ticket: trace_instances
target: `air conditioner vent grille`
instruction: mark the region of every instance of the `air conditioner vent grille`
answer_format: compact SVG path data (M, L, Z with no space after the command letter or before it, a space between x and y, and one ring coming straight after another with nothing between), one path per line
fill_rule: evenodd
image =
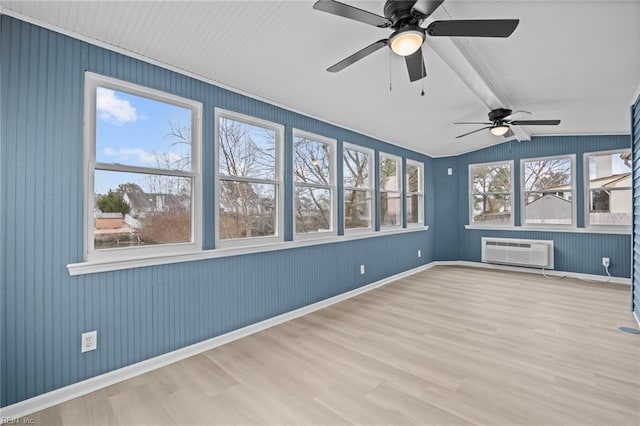
M486 237L482 239L482 262L509 265L553 269L553 260L554 256L553 245L553 241L547 240L529 240L490 238Z
M529 243L522 243L508 242L492 241L488 241L487 240L486 245L500 246L509 247L530 248L531 248L531 244Z

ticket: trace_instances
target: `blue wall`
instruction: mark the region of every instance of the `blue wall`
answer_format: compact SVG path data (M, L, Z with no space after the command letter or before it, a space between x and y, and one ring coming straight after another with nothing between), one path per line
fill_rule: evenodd
M640 95L631 109L633 157L633 194L634 199L633 206L633 233L632 256L633 265L632 288L632 309L640 319Z
M285 124L288 135L293 127L330 137L423 162L426 170L426 205L433 206L433 180L430 176L431 158L276 107L2 15L0 19L1 161L2 248L1 295L2 299L0 404L6 405L251 324L432 261L431 232L417 232L272 252L71 277L65 265L83 260L83 202L82 169L83 74L87 70L200 101L204 104L203 142L204 220L204 248L213 248L214 106ZM98 329L99 342L97 351L80 354L80 333ZM287 202L288 234L291 238L291 202ZM359 275L359 264L366 264L367 275ZM426 208L427 221L434 216L431 207ZM422 249L423 257L417 258L417 249Z
M520 199L519 188L521 159L557 155L576 154L576 193L578 227L584 227L584 204L583 153L630 148L630 136L584 136L534 137L528 142L507 142L455 157L433 159L433 167L437 204L433 223L435 243L435 259L440 260L461 260L479 262L481 258L481 237L541 239L554 240L555 258L555 270L601 275L607 275L601 264L601 258L606 256L611 258L610 272L613 276L630 277L630 235L552 232L487 230L465 229L469 222L468 181L468 165L472 164L506 160L514 160L514 178L515 188L513 202L514 221L516 226L520 225ZM453 168L453 176L447 176L448 167ZM449 194L455 194L452 200Z
M555 239L557 248L556 269L589 273L602 273L592 267L592 257L611 256L613 275L629 276L629 236L609 235L467 231L467 167L469 163L565 153L577 153L629 146L628 138L536 138L528 144L505 144L457 157L433 159L236 93L1 15L0 26L0 257L3 266L0 272L0 406L4 406L245 326L435 260L479 260L479 238L484 235ZM71 277L65 265L82 261L83 221L82 153L83 75L86 70L201 101L204 106L203 140L204 222L204 247L214 247L213 111L216 106L286 125L287 140L293 127L338 139L338 148L343 140L425 163L426 221L431 230L256 254ZM98 350L80 355L80 333L98 329ZM292 239L291 202L287 202L285 239ZM360 276L357 265L367 264L367 275ZM455 169L452 177L445 174L448 167ZM416 258L417 249L424 251L421 259Z

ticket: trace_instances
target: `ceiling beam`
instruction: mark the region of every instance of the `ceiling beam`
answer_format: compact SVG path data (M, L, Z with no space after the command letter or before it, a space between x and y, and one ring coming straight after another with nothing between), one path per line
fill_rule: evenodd
M475 52L466 38L460 37L437 37L437 41L432 38L427 38L427 43L433 50L469 88L487 108L487 112L497 108L517 109L510 101L507 95L500 90L500 86L493 78L490 71L483 61ZM442 4L432 14L421 26L426 27L435 20L448 20L452 19ZM520 126L511 126L513 136L519 141L527 141L531 139L531 135Z

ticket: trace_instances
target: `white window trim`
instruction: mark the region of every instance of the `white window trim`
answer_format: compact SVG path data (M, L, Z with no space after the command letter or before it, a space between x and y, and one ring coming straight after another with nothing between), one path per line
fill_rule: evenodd
M294 240L311 239L332 237L337 235L337 164L336 160L337 156L337 140L294 128L292 132L292 171L293 179L292 202L292 208L293 232ZM295 171L295 137L299 137L316 141L331 146L330 169L330 175L331 185L321 185L300 183L296 182ZM320 188L329 189L331 194L331 210L330 214L331 220L331 229L327 231L319 231L304 233L300 233L296 232L296 186L311 188Z
M283 177L284 153L284 125L228 110L215 107L214 112L215 125L214 130L215 135L214 152L214 170L215 176L214 199L215 223L215 248L226 248L259 246L284 242L284 181ZM275 132L276 166L276 180L255 179L251 178L246 181L275 184L277 188L276 194L276 214L274 236L270 236L228 239L219 239L219 192L220 186L219 163L219 134L218 129L220 117L248 124L266 128ZM243 177L233 177L228 180L243 180Z
M504 161L489 162L481 163L469 164L468 169L468 191L469 213L469 225L475 228L494 228L498 225L483 225L474 223L473 218L473 176L472 169L475 167L485 167L487 166L507 164L510 166L510 175L511 183L510 188L511 208L511 212L509 225L505 225L501 227L513 227L514 225L515 208L514 201L514 193L515 189L514 180L514 160L506 160Z
M520 188L521 228L551 229L562 229L573 230L577 229L577 222L576 175L576 154L562 154L542 157L528 158L522 158L520 161ZM525 205L526 201L524 184L525 182L525 162L548 160L551 159L570 159L571 163L571 192L572 214L572 221L570 225L562 224L526 224L526 216Z
M589 165L588 161L590 156L610 155L620 153L632 153L631 149L627 148L622 148L622 149L602 151L583 153L583 165L584 199L583 203L584 213L584 227L600 230L621 231L631 231L631 225L603 225L591 224L589 220L590 218L590 184ZM629 188L632 190L633 178Z
M424 171L424 164L418 161L406 159L406 169L408 170L410 165L417 167L419 171L418 192L410 192L409 187L408 176L405 170L405 184L407 189L403 199L403 204L406 212L407 210L406 205L407 197L411 195L419 195L421 200L418 207L418 223L409 223L407 217L407 228L412 227L424 227L425 216L424 215L424 207L425 199L424 182L425 178Z
M370 209L370 223L369 227L357 228L346 228L346 215L343 208L343 226L344 234L363 233L371 233L375 232L375 221L376 217L375 206L375 183L377 178L374 165L375 155L375 151L369 148L353 144L347 142L343 142L342 161L341 165L344 169L344 151L347 149L364 153L368 155L369 183L368 189L348 187L344 185L344 173L343 176L342 186L343 200L343 206L344 208L344 200L346 192L350 190L369 192L371 201Z
M158 256L142 258L125 259L114 262L103 262L99 261L74 263L66 265L70 276L75 276L95 273L130 269L134 268L187 262L221 258L283 250L320 245L339 243L362 239L385 237L391 235L429 231L428 225L418 228L404 228L387 231L383 233L357 233L346 236L333 236L326 238L309 239L297 241L288 241L270 245L219 249L205 250L200 252L179 254L170 254L162 257Z
M202 103L164 92L87 71L85 75L84 94L84 126L83 130L84 148L84 222L84 261L116 262L135 257L164 256L172 254L182 254L202 251L202 179L201 175ZM192 239L191 243L181 243L94 250L94 225L93 210L95 202L94 179L96 151L96 94L97 86L105 87L149 99L182 107L192 111L191 135L191 172L179 173L180 176L192 177L191 223ZM108 170L123 171L175 175L172 170L166 170L114 164L108 166Z
M379 193L391 193L398 194L400 202L400 217L399 224L395 225L384 225L380 222L380 227L381 231L384 231L392 229L402 228L405 208L405 202L403 194L403 180L404 172L402 164L402 159L401 157L383 152L379 152L378 169L380 166L380 162L384 159L395 161L397 165L396 173L398 190L385 190L380 186L379 177L376 182L379 187ZM382 207L380 203L381 197L378 201L379 207L381 212ZM380 219L382 219L381 215L379 212Z

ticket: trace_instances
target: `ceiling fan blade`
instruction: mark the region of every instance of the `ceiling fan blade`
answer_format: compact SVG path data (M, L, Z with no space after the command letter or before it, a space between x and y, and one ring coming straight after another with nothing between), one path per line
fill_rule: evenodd
M334 73L340 71L358 61L380 49L388 44L388 40L386 38L381 40L377 41L353 54L328 68L327 71Z
M483 130L490 129L491 127L492 126L487 126L464 134L457 136L456 135L456 139L464 137Z
M515 125L549 125L553 126L558 125L560 124L561 120L514 120L516 121L512 121L508 124Z
M332 0L318 0L313 6L314 9L340 16L375 26L382 28L390 27L391 23L387 18L375 14L355 7Z
M417 0L413 7L413 11L419 13L423 20L429 16L442 4L444 0Z
M486 122L455 122L454 125L462 124L466 124L483 125L490 125L494 123Z
M506 19L504 20L462 20L440 21L434 21L427 27L426 31L428 35L433 36L468 37L500 37L505 38L511 35L518 25L519 19Z
M510 127L509 130L503 136L504 139L508 139L513 137L516 135Z
M410 81L413 82L421 79L426 77L426 70L423 59L422 50L421 48L415 52L411 55L405 56L405 61L406 63Z
M517 115L523 115L521 114L531 115L532 113L528 111L522 110L518 110L513 112L504 119L508 119Z

